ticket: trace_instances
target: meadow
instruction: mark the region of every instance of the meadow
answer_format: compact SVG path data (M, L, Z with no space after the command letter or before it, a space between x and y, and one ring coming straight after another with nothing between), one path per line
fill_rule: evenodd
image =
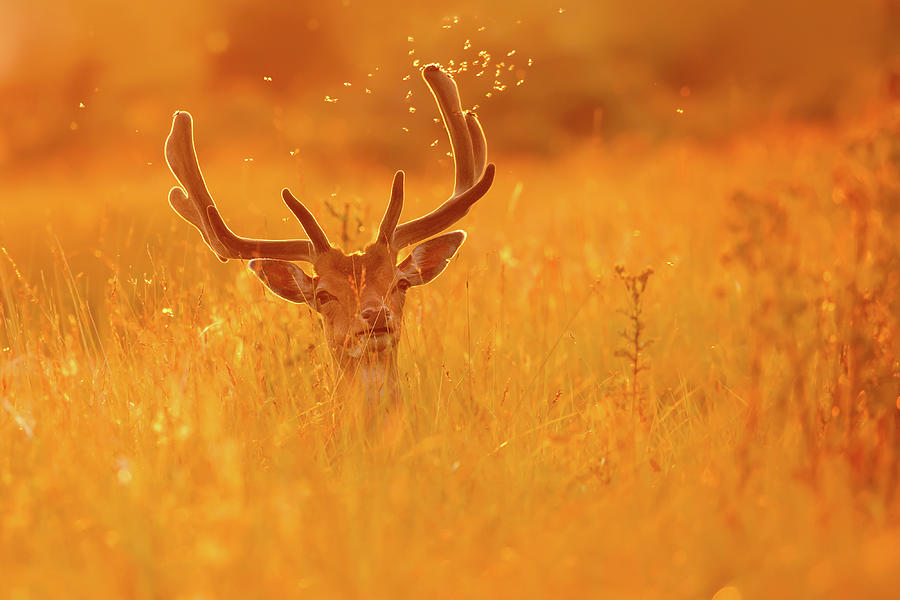
M754 116L733 131L715 133L725 112L721 94L704 100L683 89L645 100L659 130L606 132L596 109L580 139L538 120L518 150L505 108L515 103L515 82L502 103L480 113L498 174L492 189L460 224L470 235L456 259L432 285L409 292L400 355L403 400L374 429L363 425L357 398L336 393L336 374L314 313L268 293L239 260L221 264L165 202L173 179L161 156L173 99L138 102L127 124L146 123L131 139L89 100L59 121L84 139L38 157L17 158L19 137L0 138L2 212L0 225L0 598L484 597L489 598L890 598L900 586L900 97L882 91L822 119ZM452 167L430 104L417 102L422 121L401 121L413 111L324 102L317 91L316 110L343 111L316 124L303 103L283 111L274 91L217 109L209 91L194 91L197 146L205 176L230 225L248 235L290 237L300 231L277 196L289 184L342 244L353 250L370 241L396 167L408 170L406 219L425 213L449 194ZM373 151L361 141L390 127L392 138ZM106 130L116 144L95 148ZM402 99L407 80L392 79Z

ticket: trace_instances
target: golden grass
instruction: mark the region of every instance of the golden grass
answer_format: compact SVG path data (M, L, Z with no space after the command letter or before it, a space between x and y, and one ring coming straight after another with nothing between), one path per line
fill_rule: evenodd
M645 151L623 146L586 149L551 165L499 159L496 186L462 224L471 234L456 263L431 287L413 292L406 311L401 363L404 399L398 412L372 433L357 426L352 399L332 395L333 371L310 311L275 300L239 263L219 264L164 202L171 178L159 164L143 173L51 181L23 180L3 193L18 200L0 229L0 489L0 578L5 597L511 597L718 598L889 597L896 592L900 562L898 495L900 255L898 115L887 110L855 132L780 131L717 150L677 144ZM285 171L263 159L236 171L223 159L205 167L212 187L237 230L275 235L292 231L275 196ZM613 271L619 262L635 273L652 266L643 304L647 366L633 388L632 365L619 355L630 297ZM390 177L379 172L342 196L371 217L381 211ZM424 210L448 185L445 165L436 176L411 173L411 214Z

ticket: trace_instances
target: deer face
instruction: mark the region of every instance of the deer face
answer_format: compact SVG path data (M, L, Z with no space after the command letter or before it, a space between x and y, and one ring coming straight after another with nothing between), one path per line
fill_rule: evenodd
M294 263L275 259L253 259L247 265L274 293L292 302L308 304L321 315L327 342L333 354L339 361L392 351L399 342L403 309L407 291L411 287L429 283L441 273L466 238L463 231L454 231L436 237L415 247L405 260L397 264L395 255L386 245L377 243L368 246L363 252L347 255L334 248L318 254L313 262L316 275L311 277Z

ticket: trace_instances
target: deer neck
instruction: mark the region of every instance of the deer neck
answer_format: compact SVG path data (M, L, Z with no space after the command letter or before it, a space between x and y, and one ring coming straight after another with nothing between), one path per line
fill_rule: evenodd
M384 352L365 354L357 358L338 358L338 363L342 373L341 384L347 389L362 393L367 402L372 403L395 400L399 397L399 372L396 348Z

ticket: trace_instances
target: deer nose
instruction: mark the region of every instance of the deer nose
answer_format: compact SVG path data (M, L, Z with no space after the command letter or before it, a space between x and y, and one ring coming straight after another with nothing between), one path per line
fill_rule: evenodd
M367 307L361 310L360 315L369 328L386 327L390 319L390 315L388 307L384 305Z

